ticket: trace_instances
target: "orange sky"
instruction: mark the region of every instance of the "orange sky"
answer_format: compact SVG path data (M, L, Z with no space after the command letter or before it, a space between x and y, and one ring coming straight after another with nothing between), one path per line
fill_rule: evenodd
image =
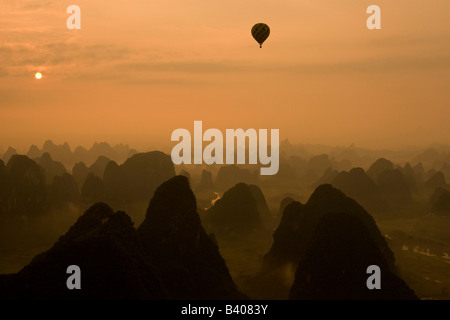
M408 145L424 145L432 143L449 143L450 95L450 1L403 0L389 1L330 0L226 1L119 0L74 1L56 0L40 1L18 0L14 1L0 0L0 146L24 148L51 139L56 143L69 142L73 147L79 144L89 147L94 142L127 143L136 148L171 145L170 136L174 129L182 127L192 130L194 120L202 120L204 128L279 128L281 139L288 137L292 142L337 145L356 145L375 148L395 148ZM369 31L366 27L366 8L373 3L382 8L382 30ZM72 4L80 5L82 12L82 30L71 31L66 28L66 8ZM261 50L250 34L251 26L263 21L271 27L271 34ZM45 76L41 81L33 78L38 70Z

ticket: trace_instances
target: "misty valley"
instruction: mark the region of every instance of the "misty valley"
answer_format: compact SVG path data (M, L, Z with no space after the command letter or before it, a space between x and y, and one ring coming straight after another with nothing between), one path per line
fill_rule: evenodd
M0 154L0 298L125 299L230 300L255 299L282 300L337 299L450 299L450 187L447 182L450 176L450 148L442 146L397 151L373 150L355 147L334 147L292 144L285 139L279 145L279 171L273 175L260 175L260 165L246 163L235 165L212 163L174 164L167 150L138 152L126 145L111 146L105 142L95 144L89 149L55 144L49 141L20 152L12 147ZM185 314L215 315L219 310L186 306ZM69 291L69 265L70 271L81 275Z

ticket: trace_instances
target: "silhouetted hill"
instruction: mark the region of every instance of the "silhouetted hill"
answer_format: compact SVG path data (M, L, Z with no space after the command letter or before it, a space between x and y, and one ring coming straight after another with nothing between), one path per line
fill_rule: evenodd
M43 214L48 209L49 205L46 193L45 184L45 178L41 169L38 164L24 155L13 155L8 162L6 169L9 188L3 191L5 192L1 198L4 198L7 204L4 213L18 217L24 216L28 218L37 216Z
M191 175L190 177L190 173L186 170L182 169L184 170L181 170L179 175L185 176L190 182Z
M92 155L97 155L97 160L99 156L103 156L109 159L110 158L115 158L115 153L116 153L113 149L108 143L104 142L97 143L96 141L89 151ZM128 152L128 148L125 148L124 152Z
M399 168L402 173L406 183L411 191L411 192L416 193L421 185L423 184L423 178L422 178L418 175L416 173L409 163L406 163L404 167L403 168Z
M128 159L121 165L119 167L121 171L121 175L124 179L123 198L127 201L149 201L157 187L162 183L175 175L175 171L173 163L170 156L164 153L156 151L145 153L139 153L134 155ZM104 179L108 179L108 175L104 175Z
M89 173L81 189L81 196L85 204L90 205L97 202L104 202L106 198L105 188L102 179L92 173Z
M40 158L42 155L42 151L35 145L31 145L26 155L30 158L33 159Z
M67 142L61 145L54 144L51 140L47 140L43 145L41 149L35 145L30 146L27 155L28 156L33 159L38 158L44 153L49 153L54 160L62 163L67 168L73 167L75 163L83 162L89 166L95 162L100 156L102 156L120 163L124 161L130 156L132 155L129 146L120 144L119 145L111 146L105 142L95 143L89 150L81 146L76 147L73 152ZM97 176L102 177L103 173L99 175L98 173L94 172Z
M215 231L222 233L234 233L241 234L250 232L260 227L261 227L261 219L258 210L258 206L249 186L244 183L239 183L224 193L221 199L217 200L212 207L207 210L207 216Z
M438 215L449 216L450 216L450 192L446 191L441 194L436 201L432 206L432 212Z
M99 156L96 160L89 168L89 172L92 173L98 177L103 178L105 169L107 164L111 161L110 159L104 156Z
M339 175L339 172L336 170L330 167L324 173L314 184L314 187L316 187L322 184L328 184L332 183L335 178Z
M385 205L381 199L379 188L375 183L365 172L362 168L352 168L349 172L343 171L338 174L332 181L332 185L340 190L350 197L354 199L363 206L368 209L377 211L385 208Z
M397 276L391 271L388 263L379 248L379 244L374 241L370 232L360 218L344 213L333 213L322 216L312 237L305 249L305 253L298 266L294 283L290 292L290 299L311 300L355 300L378 299L418 299L413 291ZM365 284L369 276L366 272L367 268L372 265L378 265L381 270L381 290L369 290Z
M125 197L127 193L126 188L127 188L126 179L124 175L123 171L119 165L115 161L110 161L106 166L104 172L104 178L103 183L105 190L106 201L113 205L120 205L126 200Z
M429 179L438 172L436 169L432 168L433 169L429 169L426 173L424 177L425 177L425 181Z
M187 178L183 176L175 176L157 188L147 210L146 218L138 229L139 236L146 251L158 268L160 276L171 297L178 299L232 299L243 298L242 294L238 291L219 252L217 245L207 235L201 224L196 205L196 199L190 188Z
M436 187L440 187L444 188L446 187L446 183L445 178L442 172L441 171L437 171L439 172L434 173L430 178L426 180L425 185L427 188L431 189L435 189Z
M367 172L368 176L374 181L376 182L377 180L379 175L386 170L393 170L394 168L393 164L392 162L388 160L383 158L380 158L374 162L371 166Z
M411 205L412 201L411 191L410 190L407 183L404 178L403 175L399 169L393 170L386 170L380 173L378 176L377 182L383 201L387 203L390 208L394 208L403 207Z
M6 166L3 160L0 159L0 174L4 174L2 173L6 174Z
M196 189L196 191L210 190L214 190L215 188L212 178L212 174L210 171L206 170L202 170L201 178L199 183Z
M80 188L83 186L88 175L91 174L99 178L103 178L106 166L111 160L108 158L103 156L99 156L95 162L88 168L84 162L77 162L72 169L72 173Z
M88 168L84 162L77 162L72 169L72 173L79 186L80 190L82 188L88 175L91 174L99 178L103 178L105 170L107 165L111 160L104 156L99 156L93 164Z
M330 157L326 154L323 154L312 157L308 162L305 176L302 178L309 182L312 182L317 181L319 177L321 177L328 168L333 167L333 164L329 158Z
M286 206L283 212L280 223L273 235L274 240L269 252L264 256L263 265L263 270L269 270L273 268L281 267L292 264L296 266L301 256L302 248L308 240L307 241L308 235L302 231L307 228L312 228L309 224L304 223L309 221L305 217L305 212L304 205L297 201L293 201Z
M449 162L445 162L442 166L440 170L444 175L446 180L446 181L450 181L450 164Z
M175 175L175 171L170 156L158 151L135 154L120 166L105 157L99 157L97 161L87 170L88 175L81 188L81 194L86 204L91 204L97 202L107 202L112 205L119 205L139 201L149 201L157 187L163 182ZM83 163L79 163L74 168L74 176L76 180L82 180L87 168ZM98 176L100 173L103 179Z
M424 178L426 173L424 168L421 162L420 162L414 166L413 167L414 172L419 176L422 182L423 182Z
M90 155L88 150L81 146L79 146L75 148L73 153L74 161L79 162L91 163L95 161L95 159L100 155L98 155L95 157L94 155Z
M64 172L62 176L55 176L52 183L50 187L50 196L52 204L59 208L66 203L79 204L81 199L81 195L77 184L73 176Z
M15 275L0 275L0 299L7 299L145 299L161 299L169 297L163 286L155 275L153 267L144 253L130 218L123 212L113 212L111 208L99 202L87 210L70 229L51 249L35 257L32 262ZM69 276L66 272L69 265L78 265L81 270L81 290L69 290L66 286L66 281Z
M394 267L395 262L393 254L379 230L372 216L365 211L356 201L348 197L339 190L334 188L330 185L320 185L313 193L310 197L307 203L303 205L298 202L294 202L287 206L283 214L280 224L274 234L274 241L272 246L268 253L264 256L264 268L269 268L280 267L290 264L296 266L303 256L308 243L311 239L321 217L329 213L346 213L361 220L368 230L371 236L391 267Z
M413 160L414 163L419 162L423 163L424 164L428 167L432 165L435 161L439 159L440 155L440 154L437 150L433 148L429 148L417 155Z
M89 173L89 169L88 168L84 162L78 162L73 166L72 171L73 176L77 183L80 188L82 187Z
M226 166L221 166L219 170L217 175L216 182L217 187L221 189L221 190L225 190L230 188L240 182L247 183L256 183L258 179L258 173L254 174L249 171L251 170L246 169L242 169L235 165L228 165L230 166L224 165Z
M296 200L290 197L284 197L280 203L278 214L281 218L282 216L284 211L287 206L291 203L295 201Z
M16 149L12 148L13 147L8 147L7 151L3 154L3 158L2 158L5 163L8 163L10 159L12 156L17 154L17 153Z
M266 221L267 222L270 218L270 211L267 204L265 197L261 189L256 185L250 185L252 184L248 185L248 186L253 197L256 201L257 209L260 217L262 221Z
M449 190L445 188L441 187L436 187L431 196L430 197L429 202L428 202L430 206L432 206L437 202L441 195L447 192L449 192Z
M55 161L60 161L66 164L71 162L72 160L72 154L71 149L67 142L61 145L57 145L52 142L51 140L48 140L43 144L42 153L49 153Z
M0 217L7 214L9 212L9 208L12 189L11 187L11 183L9 180L7 169L3 161L0 158Z
M52 184L53 180L55 176L61 176L65 173L67 172L66 169L62 163L57 161L54 161L48 152L44 152L40 158L38 164L44 169L46 181L47 184Z

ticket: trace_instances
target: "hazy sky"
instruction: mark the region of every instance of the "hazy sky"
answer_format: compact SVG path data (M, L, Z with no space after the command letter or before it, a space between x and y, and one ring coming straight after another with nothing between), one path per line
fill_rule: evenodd
M0 0L0 146L5 148L9 145L24 148L51 139L56 143L68 142L73 146L81 144L89 147L94 142L126 143L138 148L170 144L171 131L182 127L192 130L194 120L203 120L204 128L279 128L281 139L288 137L292 142L337 145L356 145L375 148L450 142L450 34L450 1L434 0L365 1L361 0L245 0L212 1L208 0L128 0L64 1ZM380 5L382 12L382 31L366 29L366 8L372 4ZM265 22L271 27L271 34L261 50L251 36L250 29L257 22ZM71 3L81 6L82 29L74 31L66 28L67 8ZM37 70L44 74L42 81L33 78Z

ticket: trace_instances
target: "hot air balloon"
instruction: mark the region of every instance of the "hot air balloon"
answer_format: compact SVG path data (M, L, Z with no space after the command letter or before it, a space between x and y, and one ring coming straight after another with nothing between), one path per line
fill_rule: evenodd
M270 33L270 29L267 24L262 23L258 23L253 26L251 31L252 35L256 41L260 44L260 48L262 48L262 46L263 42L267 39Z

